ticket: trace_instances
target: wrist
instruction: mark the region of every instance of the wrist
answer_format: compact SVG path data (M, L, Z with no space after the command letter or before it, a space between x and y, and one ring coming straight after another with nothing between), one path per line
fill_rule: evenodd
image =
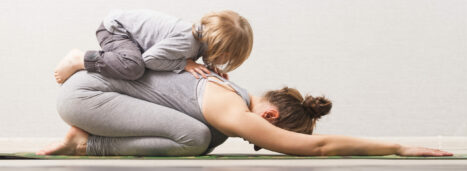
M190 60L188 58L187 60L181 61L179 66L178 69L179 70L187 70L188 65Z
M393 154L400 155L401 154L403 149L404 149L404 146L403 146L399 144L394 144L393 150L394 148L393 152L394 150Z
M78 62L75 67L79 70L81 70L85 69L85 68L84 53L83 55L79 55L79 59Z

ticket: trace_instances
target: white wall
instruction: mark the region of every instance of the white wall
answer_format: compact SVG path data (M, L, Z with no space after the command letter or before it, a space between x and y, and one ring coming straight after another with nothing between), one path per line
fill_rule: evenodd
M317 95L324 94L335 102L332 113L318 123L317 133L342 134L360 136L429 136L440 135L463 136L467 135L467 64L467 1L455 0L314 0L273 0L232 0L228 1L206 0L170 0L165 1L147 0L117 0L107 1L85 0L1 0L0 5L0 137L49 137L62 136L68 128L55 111L55 97L59 87L54 81L52 72L59 60L72 48L98 49L94 31L107 12L114 8L132 9L139 8L148 8L165 12L194 22L205 13L213 10L232 9L249 19L254 30L255 40L254 49L250 59L239 69L231 73L231 79L256 94L286 85Z

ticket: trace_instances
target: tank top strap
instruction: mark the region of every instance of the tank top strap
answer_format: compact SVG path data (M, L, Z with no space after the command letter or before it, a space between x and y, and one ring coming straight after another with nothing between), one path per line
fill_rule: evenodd
M210 76L214 76L219 79L220 80L218 80L212 79L211 80L209 76L208 79L208 81L210 81L218 83L223 85L227 85L234 89L238 95L239 95L243 98L249 107L250 103L250 98L248 92L244 89L232 82L222 77L217 74L213 73L210 74Z

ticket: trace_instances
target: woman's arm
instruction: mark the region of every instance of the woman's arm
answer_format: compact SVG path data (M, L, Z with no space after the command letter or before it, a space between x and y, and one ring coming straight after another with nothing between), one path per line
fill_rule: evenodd
M350 137L334 135L309 135L292 132L276 127L254 113L245 112L240 115L231 114L229 119L221 124L232 133L238 136L242 137L259 146L270 150L293 155L323 155L327 156L334 155L385 155L396 154L401 147L400 145L392 143L386 143Z
M224 89L217 86L212 86L208 85L205 94L204 105L209 107L204 108L203 112L207 121L220 131L227 135L235 137L241 137L258 146L274 151L286 154L297 155L386 155L395 154L407 156L435 156L452 155L451 153L443 152L438 150L418 147L407 147L396 144L343 136L333 135L308 135L285 130L273 125L255 113L251 113L243 100L233 92L223 92ZM213 91L213 89L219 88L219 91Z
M451 156L453 153L444 152L439 150L420 147L408 147L393 143L344 136L336 135L309 135L292 132L274 126L262 118L252 113L246 112L241 115L234 115L226 125L230 131L241 137L245 138L251 142L261 147L286 154L297 155L311 155L332 156L336 155L340 156L357 155L390 155L395 154L405 156Z
M219 105L218 107L223 108L223 112L218 113L217 117L208 118L210 123L221 131L232 136L237 136L242 137L259 146L270 150L286 154L295 155L322 155L324 156L339 155L343 156L348 155L389 155L394 154L408 156L449 156L453 154L438 150L418 147L406 147L398 144L364 139L337 135L310 135L292 132L277 127L268 122L256 114L249 112L242 111L243 108L233 104L243 101L232 100L229 106L225 106Z
M365 139L336 135L311 135L314 136L320 136L323 138L324 144L322 147L322 155L330 156L331 155L386 155L397 154L402 147L401 145L394 143L376 141Z

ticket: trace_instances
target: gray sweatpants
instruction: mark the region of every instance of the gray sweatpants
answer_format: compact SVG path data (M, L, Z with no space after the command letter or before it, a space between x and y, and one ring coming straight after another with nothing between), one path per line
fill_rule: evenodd
M135 84L135 82L109 78L95 73L90 73L82 70L73 75L61 86L57 100L57 110L63 120L69 124L80 128L91 134L88 141L87 150L87 155L153 155L170 156L199 155L204 153L207 149L211 140L211 134L209 128L201 122L187 115L176 110L155 104L155 99L148 99L142 100L134 97L144 96L144 92L152 87L145 84Z
M131 80L135 80L139 78L143 75L145 70L145 66L144 61L142 57L142 51L138 44L129 35L124 35L114 34L106 30L102 23L98 28L96 32L96 36L100 46L101 46L102 50L90 50L85 53L84 58L84 65L86 70L90 72L96 72L108 77L120 79Z

